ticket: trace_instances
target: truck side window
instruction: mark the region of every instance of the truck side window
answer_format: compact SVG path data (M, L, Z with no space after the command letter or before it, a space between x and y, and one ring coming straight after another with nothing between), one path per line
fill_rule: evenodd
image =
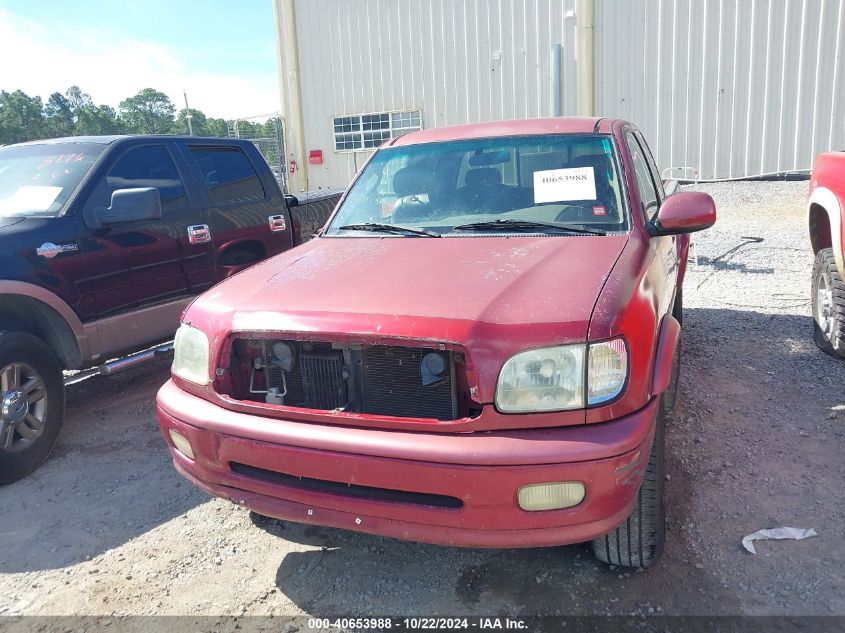
M209 189L211 201L214 205L220 205L265 200L265 192L255 168L243 152L235 147L190 146L190 151L198 164L204 180Z
M640 132L636 132L635 137L641 149L643 155L647 163L661 203L665 197L665 191L663 187L663 181L662 177L650 148Z
M634 166L642 207L642 211L647 222L650 221L656 213L659 206L659 199L657 191L651 176L647 161L639 145L633 136L630 132L626 134L626 139Z
M97 204L108 207L113 192L119 189L154 187L159 190L163 211L165 212L186 207L187 203L185 189L176 167L169 153L164 145L152 145L133 148L123 154L107 172L105 180L106 188L99 183L91 199L99 198Z

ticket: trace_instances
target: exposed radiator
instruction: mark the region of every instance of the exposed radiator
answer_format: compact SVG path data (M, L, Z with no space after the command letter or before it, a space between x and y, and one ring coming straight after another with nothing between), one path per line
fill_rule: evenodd
M309 408L322 409L334 409L343 407L347 402L347 386L343 376L343 358L342 351L322 351L300 352L300 373L305 402Z

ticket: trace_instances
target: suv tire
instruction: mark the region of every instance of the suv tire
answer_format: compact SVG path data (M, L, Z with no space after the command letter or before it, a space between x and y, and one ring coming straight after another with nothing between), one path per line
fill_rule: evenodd
M665 410L661 399L658 408L654 440L649 460L643 480L637 494L637 501L631 514L625 522L613 531L592 541L592 546L595 557L602 562L625 567L646 568L656 562L662 553L665 539L665 516L664 483L665 476L664 443Z
M61 367L53 351L40 339L30 334L18 332L0 332L0 484L7 484L21 479L37 469L49 456L56 444L63 420L64 408L64 387Z
M831 248L824 248L816 254L812 275L812 285L811 289L813 318L813 331L815 343L822 351L836 357L845 358L845 282L839 274Z

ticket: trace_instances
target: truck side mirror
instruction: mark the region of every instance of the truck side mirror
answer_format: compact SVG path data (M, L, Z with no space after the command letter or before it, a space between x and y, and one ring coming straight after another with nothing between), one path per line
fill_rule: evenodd
M144 188L120 189L113 192L111 199L111 206L107 209L98 209L97 218L102 225L109 225L159 219L162 217L162 212L159 189L151 187Z
M649 233L654 236L661 235L670 235L690 233L706 229L712 226L716 220L716 210L715 203L711 196L702 192L678 192L667 197L659 208L657 216L649 225Z

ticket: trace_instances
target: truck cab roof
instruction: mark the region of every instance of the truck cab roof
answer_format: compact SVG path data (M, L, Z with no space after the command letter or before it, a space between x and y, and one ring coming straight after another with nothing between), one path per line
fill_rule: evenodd
M184 140L208 142L243 143L250 142L245 139L218 137L207 137L183 135L155 135L136 134L132 135L113 135L77 136L35 140L6 146L7 147L16 147L30 145L85 143L108 145L118 142L133 140L180 141Z

